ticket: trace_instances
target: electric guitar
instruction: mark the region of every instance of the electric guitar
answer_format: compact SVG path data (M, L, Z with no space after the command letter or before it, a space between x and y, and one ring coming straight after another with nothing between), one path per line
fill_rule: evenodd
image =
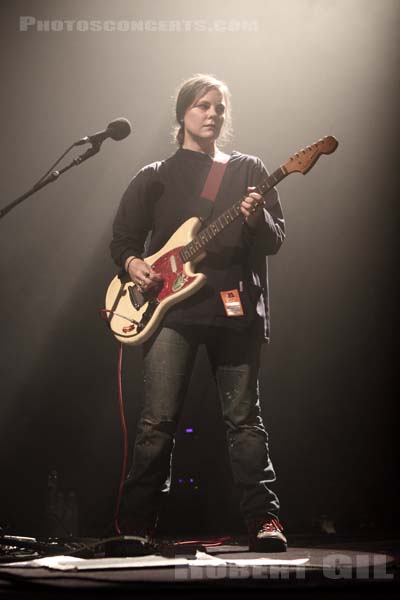
M128 274L118 275L111 281L106 294L105 307L102 312L113 334L120 342L130 345L138 345L146 341L158 327L165 313L171 306L192 295L206 283L205 274L195 272L195 265L205 257L207 244L231 223L242 215L240 208L242 200L241 198L209 225L201 230L202 222L198 217L193 217L184 222L158 252L144 259L162 277L162 281L147 292L143 293L138 286L133 283ZM322 154L330 154L336 150L339 142L332 136L327 136L290 157L288 161L261 182L254 190L263 197L256 205L262 204L267 193L290 173L297 172L305 174L310 170Z

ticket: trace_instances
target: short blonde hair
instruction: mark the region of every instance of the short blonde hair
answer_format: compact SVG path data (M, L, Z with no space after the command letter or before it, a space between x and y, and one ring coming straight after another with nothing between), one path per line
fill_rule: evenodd
M222 132L219 138L219 145L222 145L230 139L232 134L231 109L230 93L228 87L224 82L217 79L212 75L206 74L196 74L182 83L176 95L176 100L175 111L177 124L174 127L173 135L176 142L179 146L183 146L184 136L184 117L187 109L191 106L211 89L217 89L223 95L225 103L225 119Z

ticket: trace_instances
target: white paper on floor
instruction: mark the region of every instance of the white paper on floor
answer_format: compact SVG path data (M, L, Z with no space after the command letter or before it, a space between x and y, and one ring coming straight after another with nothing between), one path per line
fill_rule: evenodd
M273 559L264 557L245 559L220 559L202 552L197 551L195 560L189 560L189 565L192 566L217 566L219 565L224 566L228 566L232 565L240 567L259 566L277 566L284 565L291 566L289 565L297 566L302 565L308 562L310 558L286 559Z
M14 563L2 564L1 567L34 568L46 568L64 571L102 570L111 569L144 568L153 567L151 568L186 566L235 566L239 567L260 566L278 566L282 565L291 566L297 566L302 565L309 561L309 558L299 558L291 560L279 559L272 559L265 557L245 559L221 559L203 552L196 551L196 559L190 560L183 558L168 558L157 555L149 555L134 557L116 557L92 559L82 559L74 557L60 555L27 561Z

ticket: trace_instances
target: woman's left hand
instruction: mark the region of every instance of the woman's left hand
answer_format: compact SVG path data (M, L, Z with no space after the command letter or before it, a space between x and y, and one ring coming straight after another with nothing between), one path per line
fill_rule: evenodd
M260 219L260 216L262 204L262 196L253 190L257 189L254 187L248 187L248 194L243 200L241 204L241 213L245 216L247 224L251 227L256 227Z

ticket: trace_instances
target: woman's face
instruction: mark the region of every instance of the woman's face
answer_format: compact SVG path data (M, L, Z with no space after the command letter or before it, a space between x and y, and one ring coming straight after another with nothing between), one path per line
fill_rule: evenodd
M198 143L210 141L211 142L215 141L218 137L225 119L225 103L223 95L218 89L212 88L192 104L186 111L184 118L185 135L184 144L191 140Z

